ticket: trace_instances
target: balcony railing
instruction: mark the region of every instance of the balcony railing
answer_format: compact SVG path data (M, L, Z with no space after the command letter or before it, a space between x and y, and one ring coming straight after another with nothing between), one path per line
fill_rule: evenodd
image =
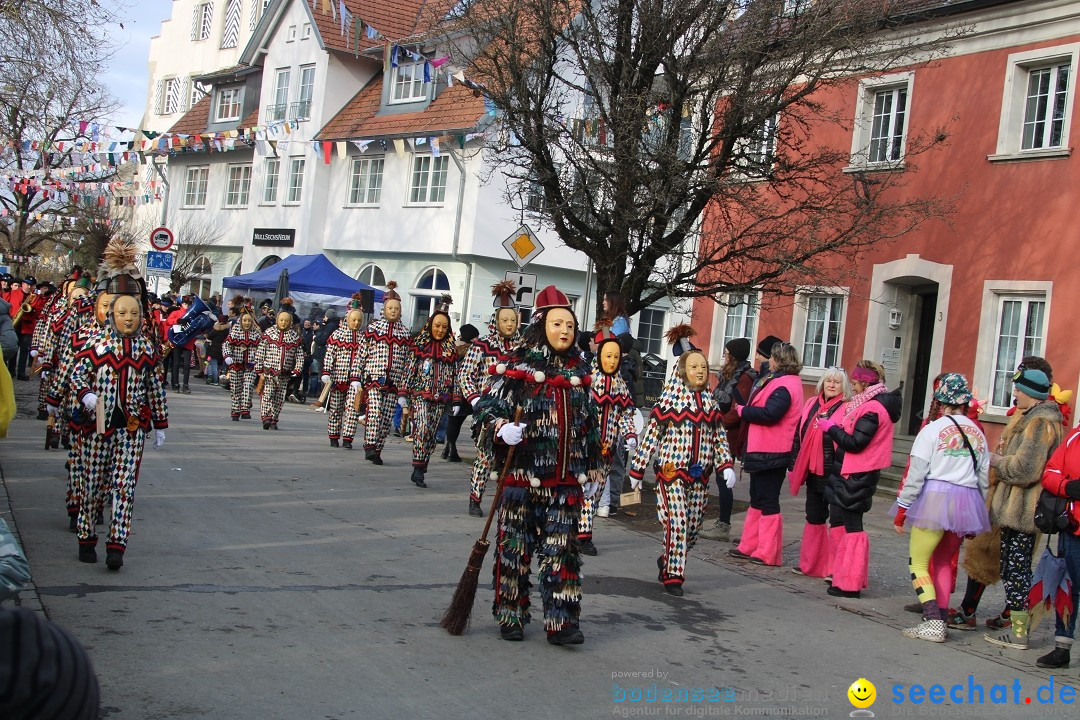
M287 104L276 104L274 105L267 105L265 108L265 121L269 122L278 121L282 121L286 119L286 114Z
M292 102L289 107L289 120L310 120L311 100Z

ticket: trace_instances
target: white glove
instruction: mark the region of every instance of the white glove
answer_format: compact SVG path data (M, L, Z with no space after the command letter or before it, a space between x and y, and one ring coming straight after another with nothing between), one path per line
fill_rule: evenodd
M475 397L477 398L474 398L470 401L471 407L475 410L477 404L479 400L479 396Z
M724 469L722 473L725 480L725 484L728 489L732 489L736 485L737 477L733 469L729 467Z
M498 433L498 437L504 441L507 445L516 445L522 442L524 430L527 425L526 423L521 423L517 425L508 422L501 427Z
M33 358L37 357L38 353L38 351L34 349L32 349L29 354L31 358Z
M174 324L172 327L172 331L177 334L183 332L183 326L178 324Z
M589 481L584 484L583 489L584 497L589 498L594 497L599 489L599 484L593 481Z
M625 448L628 454L632 454L636 449L637 445L637 441L636 437L627 437Z
M48 378L50 374L48 370L43 370L40 374L41 379L44 380Z
M46 404L46 408L48 415L53 416L51 417L59 418L61 414L61 410L59 406L55 406Z
M233 358L229 357L224 357L224 362L226 366L231 366L235 363L234 362Z
M640 489L642 485L642 479L638 478L630 477L630 481L631 489L635 491Z
M91 392L84 395L82 399L82 403L87 409L95 411L98 397L95 393Z
M397 404L403 409L407 407L408 402L405 396L399 396L397 400Z
M452 416L456 416L460 413L461 409L461 408L460 404L456 404L452 406L451 410L451 414Z
M323 384L328 384L331 380L331 376L329 375L324 375L326 374L322 375L320 379Z
M353 389L359 389L361 386L361 382L359 381L351 381L349 386Z
M165 441L165 429L156 429L154 432L155 436L154 441L154 447L157 448L161 447Z

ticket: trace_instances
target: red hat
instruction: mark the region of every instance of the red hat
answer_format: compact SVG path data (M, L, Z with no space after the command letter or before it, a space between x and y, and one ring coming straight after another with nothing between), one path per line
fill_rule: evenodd
M598 348L606 342L618 342L618 338L611 332L612 323L605 319L599 319L594 327L595 333L593 340Z
M540 291L535 300L534 307L536 311L555 308L560 308L571 309L571 303L565 294L551 284Z

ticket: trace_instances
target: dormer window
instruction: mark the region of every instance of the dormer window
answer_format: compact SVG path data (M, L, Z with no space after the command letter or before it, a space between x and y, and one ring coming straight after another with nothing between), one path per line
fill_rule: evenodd
M217 91L214 116L214 122L220 122L237 121L240 119L242 95L242 88L224 88Z
M403 62L392 68L391 77L391 88L390 103L403 103L423 101L427 98L427 90L424 80L424 68L425 62L422 60L418 62Z

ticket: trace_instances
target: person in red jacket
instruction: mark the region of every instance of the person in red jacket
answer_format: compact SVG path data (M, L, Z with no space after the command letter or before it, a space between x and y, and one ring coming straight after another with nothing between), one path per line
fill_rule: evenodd
M173 348L171 359L171 388L174 392L178 391L185 394L190 394L189 383L192 355L195 347L195 340L193 337L187 344ZM180 320L189 309L191 300L189 296L183 296L178 308L168 315L165 325L167 338L167 329L179 324ZM179 382L179 373L183 371L183 386Z
M1070 507L1071 526L1059 532L1058 555L1065 560L1068 576L1071 580L1071 601L1073 610L1065 621L1059 611L1056 615L1055 650L1037 659L1037 666L1047 668L1064 668L1069 666L1071 648L1075 633L1076 613L1080 605L1080 426L1072 430L1051 456L1045 467L1041 481L1042 487L1054 495L1072 500Z
M39 319L46 300L44 293L49 283L37 283L36 279L31 276L26 278L23 282L22 288L24 297L22 302L30 306L29 311L23 313L16 331L19 335L19 354L17 364L17 375L19 380L30 380L27 371L27 365L31 358L31 343L35 327Z

